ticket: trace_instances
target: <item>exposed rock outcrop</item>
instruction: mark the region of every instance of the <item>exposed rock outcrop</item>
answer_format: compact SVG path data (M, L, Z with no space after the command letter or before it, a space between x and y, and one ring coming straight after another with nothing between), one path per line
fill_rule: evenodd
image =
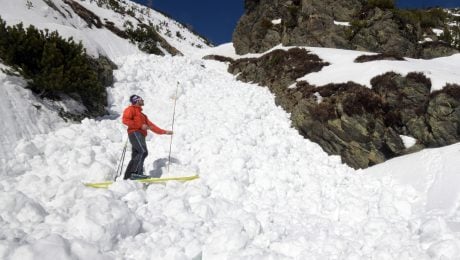
M247 82L256 82L266 86L270 86L270 90L278 96L282 94L287 86L294 83L296 79L308 73L320 71L325 66L329 65L327 62L323 62L319 57L303 49L293 48L287 51L281 50L276 50L265 55L259 58L254 58L240 59L233 62L229 67L229 71L234 74L238 74L237 79Z
M410 73L404 76L391 72L376 77L371 81L372 89L352 82L341 84L331 84L323 86L313 86L305 82L295 82L297 78L311 72L318 71L329 64L302 49L290 49L289 51L277 50L258 58L235 60L229 67L230 72L238 75L238 79L267 86L275 94L277 103L290 113L293 124L303 136L317 143L328 153L340 155L343 161L354 168L365 168L382 162L393 157L412 152L428 147L439 147L460 141L460 85L447 85L443 90L431 93L431 81L420 73ZM418 140L415 146L406 148L400 135L410 136Z
M413 13L399 12L395 9L369 5L368 1L361 0L245 0L246 12L240 19L233 35L233 43L238 54L255 53L264 52L279 44L286 46L307 46L326 47L369 51L392 54L398 56L420 58L429 58L450 55L460 51L449 44L444 43L441 48L433 48L433 44L423 44L424 34L429 29L420 27L422 22L412 19ZM439 40L434 34L433 39Z

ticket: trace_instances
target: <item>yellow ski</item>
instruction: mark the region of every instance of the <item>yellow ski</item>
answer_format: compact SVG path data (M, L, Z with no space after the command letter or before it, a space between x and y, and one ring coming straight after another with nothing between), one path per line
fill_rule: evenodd
M132 180L134 181L147 184L158 183L163 183L169 181L182 181L182 182L194 180L199 178L199 175L195 175L191 176L172 177L164 178L152 178L142 179ZM95 188L108 188L112 183L113 185L113 181L105 181L107 182L91 183L84 183L85 186Z

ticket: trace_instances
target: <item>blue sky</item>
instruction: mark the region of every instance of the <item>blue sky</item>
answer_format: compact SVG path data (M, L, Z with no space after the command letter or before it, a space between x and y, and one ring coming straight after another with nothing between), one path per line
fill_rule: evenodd
M168 14L175 19L185 24L191 25L196 32L205 37L213 43L217 45L223 43L231 41L233 31L239 19L244 12L244 0L153 0L153 7ZM460 7L460 0L396 0L398 6L404 8L415 8L435 6L450 7ZM133 0L142 4L146 4L147 0Z

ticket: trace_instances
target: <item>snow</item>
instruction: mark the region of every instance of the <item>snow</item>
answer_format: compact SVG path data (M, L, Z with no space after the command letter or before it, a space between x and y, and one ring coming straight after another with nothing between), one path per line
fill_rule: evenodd
M329 83L342 83L352 81L365 86L371 87L370 81L374 77L392 71L403 75L404 76L411 72L422 72L431 80L432 84L431 91L440 90L448 83L460 83L460 74L458 68L460 61L460 54L428 60L405 58L407 61L394 61L384 60L361 63L352 62L359 56L373 54L364 52L335 49L325 48L316 48L310 47L306 49L317 55L323 60L332 64L324 67L321 71L309 74L296 80L305 80L312 84L319 86L325 85Z
M401 138L406 148L409 148L416 144L417 140L414 138L413 137L400 135Z
M45 134L39 134L28 140L19 141L12 161L22 167L9 170L10 174L0 180L0 214L3 258L12 258L52 254L64 259L75 257L136 259L209 258L330 258L334 259L373 258L383 259L443 257L454 260L460 248L458 234L449 226L455 222L457 196L450 197L448 211L434 213L430 211L439 201L424 196L431 180L414 177L426 190L418 190L409 183L398 183L395 176L355 171L342 164L337 156L329 156L316 144L302 138L290 125L289 115L275 105L273 95L265 88L236 81L222 63L185 57L160 57L144 55L133 55L117 59L116 84L109 92L110 110L119 115L133 92L140 95L147 101L144 110L153 122L166 129L171 128L171 119L176 87L179 81L172 153L173 163L169 174L164 163L169 153L169 137L149 135L147 139L150 153L145 165L148 173L161 172L164 177L175 175L175 171L200 174L200 179L185 183L153 184L144 188L141 184L119 180L108 189L94 189L83 186L82 182L113 179L127 134L118 119L85 120L80 124L67 125ZM406 171L424 176L428 173L444 174L444 161L437 163L443 157L451 163L452 177L458 167L455 159L459 149L458 145L434 150L441 155L425 162L425 168L409 165ZM405 168L402 163L385 169L385 173ZM438 198L444 198L442 192L434 186L432 192ZM452 181L451 192L456 191ZM425 202L432 207L424 208Z
M276 19L271 21L272 23L272 24L276 25L281 24L282 20L281 17L280 19Z
M321 71L308 74L303 77L298 78L297 81L307 81L311 84L319 86L325 85L331 83L345 83L349 81L353 81L364 86L371 87L370 80L375 77L391 71L402 74L404 76L411 72L423 72L427 78L431 79L432 85L431 91L440 90L448 83L460 84L460 73L458 69L460 62L460 54L428 60L405 58L405 61L382 60L362 63L355 63L354 60L361 55L372 55L376 53L349 50L315 47L299 47L307 50L317 55L324 61L331 65L323 67ZM263 53L256 54L252 53L243 55L237 55L232 44L230 43L213 48L209 48L196 53L194 57L202 57L206 55L213 54L225 56L235 59L244 58L258 58L277 49L287 50L294 47L284 47L279 45Z
M354 170L341 163L339 156L328 156L317 144L305 139L292 127L288 114L275 104L274 97L266 88L237 81L224 63L200 59L206 54L221 54L238 58L231 44L199 50L186 41L174 40L184 53L184 57L146 55L130 49L122 40L105 45L102 35L111 42L111 33L81 28L76 31L88 39L94 52L110 54L119 67L115 73L116 83L108 91L109 110L113 113L105 118L83 120L80 124L65 123L24 88L25 82L21 78L0 73L0 104L2 137L0 192L0 259L315 259L457 259L460 254L460 208L459 169L460 143L437 149L430 149L393 159L365 170ZM155 124L166 129L171 129L174 100L177 105L171 154L172 162L169 173L167 166L171 137L150 134L147 138L149 153L145 165L147 173L164 177L200 174L200 179L184 183L174 182L144 186L137 182L118 180L107 189L86 188L82 183L113 179L127 136L119 117L134 92L145 99L144 111ZM306 47L331 64L319 72L305 76L310 83L321 85L331 82L345 82L350 80L367 85L373 76L392 70L404 74L415 70L427 72L437 90L447 82L460 83L458 69L460 54L431 60L381 61L359 64L352 61L363 52ZM23 10L24 19L31 23L50 22L41 15L34 16L29 10ZM33 10L40 10L49 15L54 13L35 0ZM13 10L10 1L2 1L1 15ZM91 2L83 2L100 15L115 15L99 9ZM10 23L18 17L17 13L6 20ZM264 54L248 54L243 57L257 57ZM70 26L58 17L61 26ZM37 110L33 104L40 104L42 108Z
M346 22L334 21L335 26L336 25L345 26L350 26L350 22Z
M389 176L402 184L412 187L418 196L423 196L420 199L421 205L428 214L436 216L441 215L448 216L443 220L437 220L442 222L446 222L449 228L458 232L460 231L460 211L458 201L460 197L460 191L457 186L460 180L460 164L458 161L460 154L460 142L453 145L437 149L426 149L420 152L392 159L384 163L365 170L364 173L376 176Z
M442 29L438 29L434 28L432 29L433 33L434 33L438 36L441 36L443 34L443 30Z
M72 37L77 42L81 41L89 54L96 57L103 55L108 57L113 60L121 56L125 56L140 53L139 49L133 44L126 40L121 38L105 28L98 29L93 26L89 28L86 22L81 18L66 4L61 0L48 0L54 3L59 12L55 10L41 0L29 0L32 4L31 8L26 7L26 1L19 2L7 0L0 0L0 15L4 21L9 25L14 25L22 22L25 27L32 25L41 30L48 29L51 31L57 30L62 37L67 38ZM183 53L187 54L195 52L199 50L198 45L207 48L208 46L202 38L194 34L184 27L175 21L155 11L151 11L148 15L145 11L146 7L140 5L129 1L125 4L119 3L128 10L135 10L136 19L127 15L122 15L111 10L97 6L96 1L77 0L76 2L100 17L101 22L110 21L114 23L118 28L123 29L124 23L128 21L135 25L139 24L138 20L143 21L147 24L151 23L155 26L158 25L160 29L159 33L173 46ZM179 32L186 40L176 37L176 32Z
M28 140L37 134L41 134L46 133L59 126L62 126L63 122L56 113L52 111L28 90L24 89L26 83L21 77L6 75L1 69L6 69L8 68L0 63L0 112L2 116L2 120L0 120L0 131L2 134L0 137L0 172L6 172L6 166L15 164L9 160L13 158L13 152L19 140L23 139ZM19 164L14 167L20 167Z

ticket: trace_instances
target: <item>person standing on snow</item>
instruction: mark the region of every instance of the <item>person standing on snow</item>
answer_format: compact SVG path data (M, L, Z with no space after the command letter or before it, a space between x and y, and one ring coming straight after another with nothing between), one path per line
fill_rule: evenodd
M143 173L143 168L144 161L148 154L145 138L147 135L147 130L151 130L155 133L161 135L165 134L168 135L172 135L173 131L164 130L152 123L142 111L142 106L144 106L144 101L139 95L132 95L130 98L131 105L124 110L122 120L123 124L128 125L128 135L132 148L132 156L125 172L124 179L133 179L148 178L148 176Z

